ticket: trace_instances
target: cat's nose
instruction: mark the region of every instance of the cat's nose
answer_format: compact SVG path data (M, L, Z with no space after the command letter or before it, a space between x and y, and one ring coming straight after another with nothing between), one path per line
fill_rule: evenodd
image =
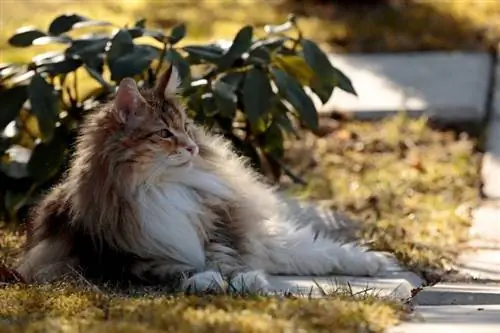
M188 145L184 148L192 155L196 155L197 153L198 147L195 145Z

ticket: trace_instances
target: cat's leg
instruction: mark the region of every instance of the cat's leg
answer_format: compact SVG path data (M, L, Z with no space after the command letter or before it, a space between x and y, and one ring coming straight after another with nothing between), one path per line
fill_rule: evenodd
M216 272L228 280L227 283L227 288L229 291L245 293L266 293L268 290L269 284L265 273L261 270L254 270L245 264L237 251L228 246L217 243L213 243L208 245L206 250L208 266L213 269L209 272Z
M15 269L22 276L25 281L30 283L35 282L43 283L50 282L60 279L65 275L73 272L74 268L71 268L76 264L75 260L68 256L68 246L63 240L49 239L45 239L40 242L27 251L22 260Z
M339 243L320 235L315 238L311 225L297 229L293 228L283 228L278 232L256 239L249 240L247 253L244 259L253 267L263 268L268 274L315 275L323 275L332 274L362 276L375 276L385 264L385 258L374 252L370 252L360 246L353 243Z
M132 273L138 278L144 281L162 283L171 283L172 287L176 289L179 288L183 291L188 292L222 292L226 290L227 286L221 274L215 271L202 269L183 264L176 263L166 260L144 260L136 262L133 266Z

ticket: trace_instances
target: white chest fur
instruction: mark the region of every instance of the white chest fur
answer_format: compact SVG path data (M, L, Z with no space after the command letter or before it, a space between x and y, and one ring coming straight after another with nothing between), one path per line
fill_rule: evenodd
M161 257L165 256L201 269L205 264L204 244L206 237L206 225L208 224L206 211L203 205L203 195L210 195L222 198L229 198L231 192L220 178L213 174L195 169L191 169L168 180L148 187L138 193L137 198L139 206L139 211L144 237L142 250L147 254Z

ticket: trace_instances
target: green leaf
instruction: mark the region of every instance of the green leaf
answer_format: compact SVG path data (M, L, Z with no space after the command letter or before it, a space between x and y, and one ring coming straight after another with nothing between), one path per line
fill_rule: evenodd
M135 22L134 27L144 29L147 21L145 18L142 18Z
M107 56L108 62L112 62L121 57L126 56L134 50L134 45L133 40L129 32L124 29L120 29L113 37L111 40L111 44L109 49L107 52Z
M90 76L98 82L106 89L109 91L113 90L112 89L112 85L108 83L98 71L91 67L87 65L84 65L85 70L89 73Z
M63 135L59 132L62 130L58 130L50 141L42 142L36 145L27 166L28 171L33 178L39 182L43 182L51 178L58 172L63 161L67 145Z
M117 82L126 77L131 77L143 73L150 65L153 60L158 57L159 51L155 47L148 45L136 45L128 52L117 58L108 59L108 63L111 73L111 80Z
M260 40L257 41L253 43L250 49L250 53L252 51L260 48L264 48L268 50L269 52L273 52L278 49L281 48L288 39L289 38L280 37L277 37L273 38L268 38Z
M49 34L57 36L74 29L92 26L108 26L112 24L104 21L100 21L90 20L83 16L76 14L64 14L55 18L51 23L49 27Z
M271 70L275 80L275 82L280 92L290 103L298 113L300 117L309 128L313 130L317 129L318 125L318 116L317 111L312 101L296 80L284 71L278 68L274 67Z
M186 24L185 26L184 22L173 27L171 32L169 40L170 44L174 45L184 38L186 34Z
M13 36L9 38L8 43L13 46L18 47L27 47L32 45L34 40L38 38L47 36L46 33L32 27L25 27L17 30Z
M59 35L68 31L71 30L74 24L80 22L88 20L88 19L84 17L77 14L64 14L57 17L50 23L48 31L52 35Z
M247 25L240 29L233 41L231 47L227 51L222 57L219 62L219 71L223 71L228 68L233 64L235 60L239 59L243 54L249 50L252 44L253 30L252 26Z
M217 46L213 45L206 46L188 46L181 48L188 53L192 60L196 61L201 60L216 64L220 59L223 54L223 49Z
M232 86L234 91L238 90L240 87L240 85L245 77L245 72L237 71L239 72L227 72L222 76L220 80L231 86Z
M351 81L344 73L337 69L337 68L333 67L333 74L338 87L339 88L343 90L356 96L358 96L357 93L354 88Z
M334 67L332 65L326 54L321 50L317 44L312 41L304 38L301 42L303 50L304 57L309 66L313 69L317 79L320 83L315 84L316 88L322 92L320 93L324 96L329 88L329 96L333 91L334 87L337 86L341 89L357 96L350 79L346 77L343 73ZM324 97L321 101L325 102Z
M244 80L242 90L242 99L244 111L246 115L251 123L256 123L261 116L266 113L271 104L271 100L273 93L268 76L263 70L256 68L252 68L247 73Z
M28 94L31 106L31 110L37 118L41 134L41 139L44 141L50 141L53 136L55 125L55 123L58 119L59 106L58 99L54 91L54 87L45 80L41 75L37 73L33 77L28 87Z
M212 93L206 93L201 96L201 98L203 111L206 116L211 117L212 117L218 113L219 111L216 104L215 99Z
M235 93L235 88L232 86L226 83L221 80L216 80L213 86L213 90L215 102L219 111L219 113L226 117L231 118L233 117L236 111L237 105L237 97Z
M38 72L46 72L53 76L70 73L78 69L82 65L82 61L79 59L68 58L63 55L60 57L55 57L53 62L45 61L40 64L38 68Z
M0 130L2 130L13 120L17 117L24 103L28 97L27 85L18 85L20 86L15 86L5 91L0 92Z
M178 69L182 82L182 86L187 85L191 82L191 75L189 63L185 60L179 52L174 49L171 48L167 50L165 57L167 61L174 65Z
M100 54L104 53L106 46L110 39L107 37L89 37L80 39L72 41L72 45L64 52L68 55L71 56L77 55L83 58L86 57L95 57Z

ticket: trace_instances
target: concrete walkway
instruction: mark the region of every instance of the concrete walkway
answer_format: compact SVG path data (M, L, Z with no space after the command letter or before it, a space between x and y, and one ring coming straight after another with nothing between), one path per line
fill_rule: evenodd
M500 332L500 67L494 68L494 62L487 53L458 53L427 52L413 54L381 55L330 55L333 65L348 74L358 94L358 98L338 90L324 106L316 99L318 109L322 112L337 111L351 113L354 118L373 119L404 110L414 115L427 114L430 118L449 124L463 123L482 127L487 120L484 158L481 171L485 201L474 213L474 221L471 231L470 251L461 255L458 282L441 283L423 289L412 301L415 306L414 317L410 320L390 329L389 333L438 332L469 332L473 333ZM380 290L383 295L409 296L411 289L419 286L422 281L413 274L394 268L376 278L369 279L341 278L344 284L348 281L358 291L367 286ZM277 290L298 285L303 290L309 290L316 285L310 278L277 277L273 282ZM326 284L334 278L322 278L319 283Z

